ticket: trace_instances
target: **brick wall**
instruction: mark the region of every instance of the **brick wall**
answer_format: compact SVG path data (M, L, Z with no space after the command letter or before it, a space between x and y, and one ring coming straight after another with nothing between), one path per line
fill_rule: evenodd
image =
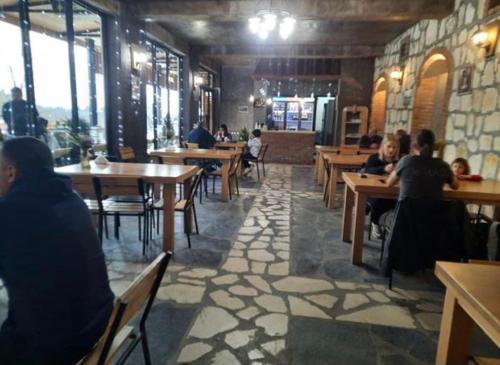
M493 57L485 58L483 52L472 45L470 41L472 35L487 23L500 19L500 15L492 16L486 14L486 0L457 0L454 12L441 20L424 20L417 23L386 46L384 57L376 58L375 65L374 81L383 73L389 74L394 67L399 65L399 52L401 40L410 36L410 54L403 66L404 73L402 85L390 79L385 119L385 132L392 132L398 129L405 129L409 131L418 127L414 124L415 113L422 113L424 110L414 110L416 98L420 97L416 92L422 66L434 50L445 50L451 65L450 79L451 83L449 100L444 100L447 106L445 120L440 122L445 147L444 158L449 162L456 157L468 158L473 173L481 173L485 178L500 180L500 41ZM465 65L473 64L472 87L471 92L462 94L458 92L458 81ZM429 113L422 118L417 117L417 123L428 123L430 118L435 122L435 115Z
M315 135L314 133L294 132L286 132L262 131L262 143L269 145L265 160L267 162L281 163L298 164L312 164L313 158Z

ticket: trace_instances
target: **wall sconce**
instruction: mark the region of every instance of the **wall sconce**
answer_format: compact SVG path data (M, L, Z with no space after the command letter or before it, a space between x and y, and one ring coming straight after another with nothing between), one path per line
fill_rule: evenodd
M390 74L390 78L398 82L400 86L401 85L402 85L403 76L403 72L400 67L397 67L393 69Z
M255 97L252 93L249 97L249 99L248 99L250 103L254 103L255 99Z
M271 105L272 103L272 98L267 98L266 103L267 105Z
M197 87L198 87L204 83L204 79L200 76L199 75L195 75L194 78L194 86Z
M482 29L473 34L471 41L473 45L480 49L484 49L485 57L489 57L494 55L497 44L498 38L498 32L500 21L496 21L486 25L483 29Z
M149 58L148 54L144 52L138 51L134 51L133 54L133 64L135 69L139 69L145 64L148 62Z

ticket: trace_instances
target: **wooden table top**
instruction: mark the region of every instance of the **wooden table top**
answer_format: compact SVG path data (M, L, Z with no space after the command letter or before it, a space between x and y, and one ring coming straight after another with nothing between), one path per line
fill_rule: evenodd
M217 142L215 145L215 147L228 148L244 148L246 147L246 143L244 142Z
M500 348L500 266L479 264L464 263L442 262L437 261L435 268L435 274L447 288L448 290L452 289L462 307L496 344Z
M196 159L210 159L229 160L235 156L237 156L240 152L232 150L204 149L199 149L172 148L163 148L155 150L149 152L149 155L155 157L166 157L166 156L187 158Z
M458 190L453 190L446 186L444 189L444 199L458 199L473 202L495 205L500 205L500 181L485 180L480 182L466 181L460 180ZM344 172L342 176L345 183L355 192L364 192L379 193L386 195L397 197L399 194L399 186L388 187L385 182L388 176L373 175L367 174L367 178L362 178L356 173L348 172ZM384 179L384 182L379 181Z
M170 165L146 163L131 163L111 162L106 165L95 164L92 160L90 169L82 169L81 164L75 164L56 168L55 171L58 173L68 175L85 175L119 177L132 177L143 178L149 181L168 184L171 183L178 183L183 182L187 179L195 175L198 170L197 166L174 165Z
M324 158L331 164L339 166L360 166L364 164L368 159L370 155L349 155L335 154L329 153L324 155Z
M355 145L330 146L316 145L315 148L317 152L322 151L320 152L327 153L342 153L343 149L345 151L356 151L360 154L373 154L378 152L378 149L366 148L360 148L359 146Z

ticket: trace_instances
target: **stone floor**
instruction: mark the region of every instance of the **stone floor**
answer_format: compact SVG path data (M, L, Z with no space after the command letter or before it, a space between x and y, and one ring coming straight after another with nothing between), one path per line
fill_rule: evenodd
M176 250L161 287L148 324L150 344L154 364L217 364L222 365L253 364L334 364L421 365L434 363L444 290L430 273L413 277L395 276L393 291L387 290L386 280L378 274L379 240L365 241L365 265L358 267L350 264L350 245L340 240L341 208L331 212L324 207L321 190L313 182L311 168L285 165L268 166L268 176L260 185L252 178L243 179L240 197L228 203L221 203L216 195L209 194L198 207L200 236L193 236L193 248L189 250L182 229L182 216L176 218ZM160 250L161 238L157 237L148 249L146 257L141 255L141 245L137 241L136 222L128 221L123 225L121 241L107 240L104 245L112 288L118 296ZM497 348L478 331L474 346L475 353L500 356ZM136 349L128 363L143 364L142 354ZM0 299L5 304L5 293L0 290ZM5 306L0 304L0 316L5 314Z

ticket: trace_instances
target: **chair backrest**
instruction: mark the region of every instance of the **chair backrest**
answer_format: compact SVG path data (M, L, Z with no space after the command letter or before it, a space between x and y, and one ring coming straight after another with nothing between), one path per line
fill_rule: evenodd
M339 154L344 155L358 155L359 153L359 148L355 147L356 148L342 147L340 150Z
M200 185L204 170L203 168L200 168L196 174L195 176L189 192L188 194L186 207L187 207L193 203L195 195Z
M142 196L144 205L146 201L146 192L144 180L130 177L106 177L95 177L95 187L97 199L101 209L104 207L102 203L104 198L115 196Z
M239 153L231 162L231 166L229 172L230 175L232 175L236 174L243 158L243 154Z
M199 144L197 143L186 143L186 148L190 149L194 149L199 148Z
M83 197L89 199L96 199L97 197L95 189L95 179L90 175L76 175L71 177L72 181L73 189Z
M119 156L121 161L126 162L132 162L136 161L136 156L134 151L132 147L122 146L123 147L119 147Z
M145 324L170 259L172 255L170 251L166 253L161 253L133 282L117 299L106 329L100 340L88 355L77 365L102 365L110 363L117 349L113 350L115 340L120 331L136 316L140 309L144 307L140 321L141 327Z
M260 149L259 151L258 158L259 161L263 161L264 158L268 148L268 144L263 144Z

